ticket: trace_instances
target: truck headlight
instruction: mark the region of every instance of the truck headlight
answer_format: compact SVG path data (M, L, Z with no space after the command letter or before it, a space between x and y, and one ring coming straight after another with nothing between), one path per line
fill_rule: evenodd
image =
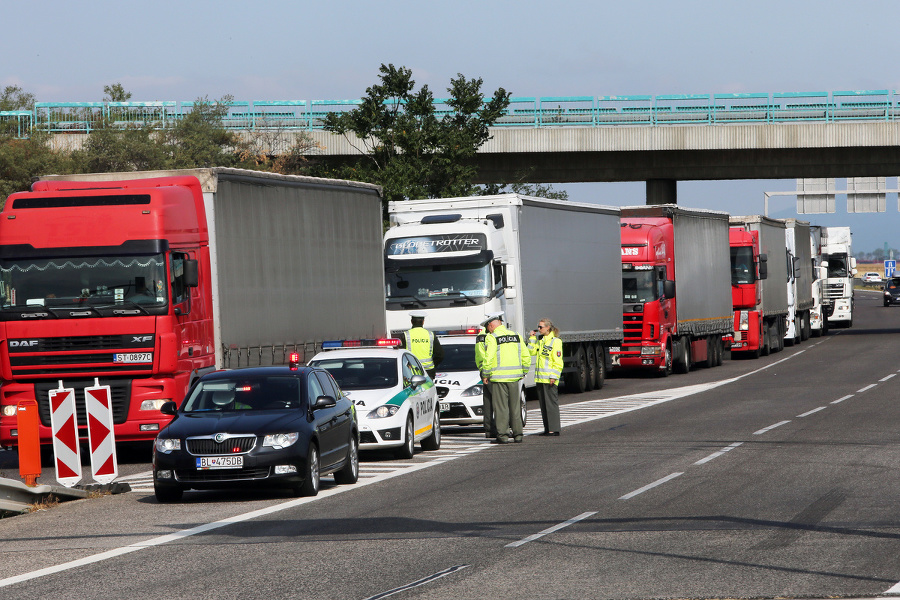
M740 311L739 324L739 328L741 331L745 331L749 330L749 311Z
M2 405L2 416L11 417L17 414L17 405Z
M660 346L643 346L641 349L641 356L658 356L662 355L663 351Z
M162 405L167 402L171 401L171 399L157 399L153 400L146 400L142 401L139 410L142 411L159 411Z

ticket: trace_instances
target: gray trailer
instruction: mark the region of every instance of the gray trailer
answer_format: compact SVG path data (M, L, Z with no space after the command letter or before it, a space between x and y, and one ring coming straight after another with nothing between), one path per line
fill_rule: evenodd
M379 338L386 335L382 249L382 226L380 187L358 182L286 175L219 167L198 169L56 176L42 178L52 180L106 182L110 181L192 176L200 181L209 235L210 288L208 300L211 305L216 368L228 368L286 363L287 353L299 351L302 361L312 357L326 340Z
M619 210L613 207L536 198L514 194L491 196L393 202L389 206L393 226L385 235L385 267L387 271L387 311L390 330L398 331L409 327L408 311L415 310L426 313L425 325L431 330L448 331L477 327L487 314L502 310L510 327L524 336L543 318L549 318L559 326L564 352L567 389L582 391L601 387L608 364L608 348L622 341Z
M789 308L785 337L785 342L789 345L807 340L811 333L811 324L810 311L813 307L812 284L813 279L811 249L807 242L810 238L810 223L791 218L784 220L786 227L786 247L789 254L788 292Z
M731 226L744 228L747 232L758 232L759 246L754 250L760 264L760 278L755 282L758 287L757 297L761 300L754 310L759 313L763 328L762 339L758 340L759 346L752 346L749 350L766 355L771 351L782 349L789 307L787 282L788 282L786 247L786 222L760 215L749 216L732 216L730 220Z

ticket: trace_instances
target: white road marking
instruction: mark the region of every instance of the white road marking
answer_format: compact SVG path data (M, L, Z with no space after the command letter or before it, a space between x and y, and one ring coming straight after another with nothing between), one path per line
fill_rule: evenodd
M718 451L706 457L695 462L694 465L701 465L706 463L718 457L743 444L743 442L737 442L725 447Z
M879 382L884 382L892 378L897 374L893 373L879 380Z
M797 416L797 418L802 418L811 415L827 408L828 407L822 406L806 412Z
M569 526L593 515L598 511L593 511L591 512L586 512L564 522L556 525L518 541L506 545L506 547L518 547L525 544L540 538L544 536Z
M853 394L848 394L850 395L843 396L843 397L831 402L831 404L836 404L853 397L855 395Z
M421 579L388 591L371 596L364 600L377 600L388 597L397 593L410 589L421 586L451 574L455 572L468 567L470 565L457 565Z
M682 475L683 475L683 472L677 472L671 474L652 483L642 487L634 491L620 497L619 500L627 500L669 481Z
M877 386L877 384L871 384L869 385L864 387L858 390L857 389L857 393L861 393L873 388Z
M780 422L759 430L753 433L753 435L760 435L765 433L771 430L790 422L790 420L785 420Z

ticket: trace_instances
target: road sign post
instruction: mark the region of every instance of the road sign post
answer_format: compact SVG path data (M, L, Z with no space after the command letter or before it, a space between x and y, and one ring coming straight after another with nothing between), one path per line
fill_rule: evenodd
M893 277L896 270L896 260L884 260L884 266L885 276L886 278Z
M18 401L16 409L18 442L19 469L20 476L28 486L35 486L37 478L41 475L41 459L39 429L39 419L37 402L33 399L30 398Z
M89 442L92 476L95 481L101 484L111 483L118 476L110 386L99 386L99 380L95 378L95 386L84 389L87 412Z
M51 423L57 482L66 487L73 487L82 479L80 448L78 434L75 394L74 388L63 388L60 380L58 389L48 391L51 411Z

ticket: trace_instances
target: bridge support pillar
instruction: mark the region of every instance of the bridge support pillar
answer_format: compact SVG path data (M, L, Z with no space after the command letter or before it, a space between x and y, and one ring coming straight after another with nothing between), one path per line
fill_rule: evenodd
M646 205L671 204L677 204L677 181L672 179L650 179L646 181Z

